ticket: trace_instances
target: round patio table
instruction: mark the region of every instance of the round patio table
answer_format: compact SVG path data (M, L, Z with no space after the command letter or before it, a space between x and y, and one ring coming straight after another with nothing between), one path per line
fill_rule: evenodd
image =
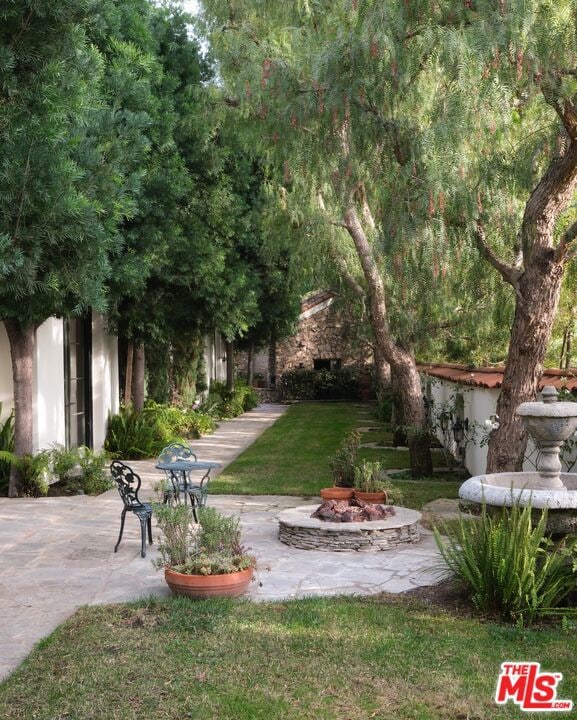
M172 493L165 495L165 503L169 500L171 494L174 501L180 501L181 494L184 495L184 503L189 497L195 520L198 523L197 508L205 506L211 469L220 467L219 463L207 461L199 461L190 459L178 459L169 462L161 462L156 465L156 469L163 470L171 482L172 486ZM191 479L191 473L197 471L205 471L198 482Z

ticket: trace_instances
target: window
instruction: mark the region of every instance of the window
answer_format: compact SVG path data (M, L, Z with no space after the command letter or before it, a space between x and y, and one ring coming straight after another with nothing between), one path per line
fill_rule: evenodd
M77 318L64 321L64 358L65 380L65 408L66 442L68 448L81 445L92 446L91 352L92 348L91 323L90 318Z
M342 359L314 359L314 370L336 370L341 369L342 365Z

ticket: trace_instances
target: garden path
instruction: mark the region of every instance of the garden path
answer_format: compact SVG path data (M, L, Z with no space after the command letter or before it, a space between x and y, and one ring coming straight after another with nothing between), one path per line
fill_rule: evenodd
M121 506L116 489L97 497L84 496L34 499L0 499L0 615L4 620L0 627L0 679L8 675L30 652L34 645L82 605L122 602L149 596L168 596L168 591L160 575L150 562L158 555L153 545L145 560L140 557L138 524L129 517L122 543L116 555L112 552L118 529ZM282 496L214 496L208 502L219 510L240 515L245 543L257 557L259 570L248 595L255 600L289 599L310 595L371 594L383 591L398 592L435 582L437 575L434 569L439 559L432 536L424 530L421 543L401 549L377 554L339 553L300 550L283 545L278 541L276 515L282 509L308 503L317 504L319 499ZM285 411L280 405L264 405L238 418L222 423L214 435L192 442L193 448L201 459L219 461L224 468L247 447ZM142 475L146 494L152 495L152 485L160 476L152 460L129 463Z

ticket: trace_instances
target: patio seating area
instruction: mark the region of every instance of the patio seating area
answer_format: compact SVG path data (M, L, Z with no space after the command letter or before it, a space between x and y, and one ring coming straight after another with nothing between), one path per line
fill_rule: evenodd
M29 653L35 644L81 606L127 601L152 595L167 596L169 592L159 573L150 562L157 557L156 543L148 547L147 558L141 558L141 535L137 522L127 523L118 552L114 553L120 505L117 489L96 497L80 496L56 498L0 500L0 551L4 560L0 576L0 614L12 620L0 629L0 678L7 676ZM432 536L425 531L420 544L372 556L352 552L338 553L337 571L331 553L293 548L278 542L277 514L284 509L319 501L310 497L209 495L208 504L225 513L240 515L245 544L257 558L258 570L248 596L255 601L297 598L312 595L371 594L383 591L398 592L435 582L438 554ZM203 460L221 464L214 472L218 474L286 410L283 406L266 404L234 420L222 423L215 434L193 442L193 450ZM153 461L130 461L130 465L142 478L141 496L145 501L154 498L153 485L163 476Z

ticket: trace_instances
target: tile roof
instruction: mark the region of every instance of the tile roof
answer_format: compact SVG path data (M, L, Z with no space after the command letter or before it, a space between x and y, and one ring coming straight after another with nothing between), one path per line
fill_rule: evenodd
M303 299L301 306L301 313L309 310L327 301L336 297L336 293L330 290L325 290L313 294L308 296Z
M447 363L439 364L419 364L419 370L428 375L453 382L492 389L501 387L505 367L476 367ZM545 369L538 386L540 391L545 385L554 385L557 389L566 388L571 391L577 390L577 368L562 369Z

